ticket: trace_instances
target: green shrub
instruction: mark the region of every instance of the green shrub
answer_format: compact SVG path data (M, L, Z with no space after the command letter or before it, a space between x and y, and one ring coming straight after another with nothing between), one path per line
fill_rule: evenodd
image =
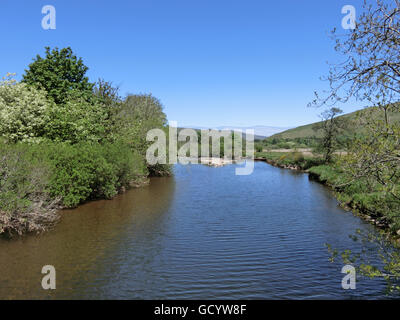
M21 234L27 231L41 231L50 226L57 220L58 216L55 211L58 204L58 199L51 199L47 188L50 178L50 165L38 145L21 144L7 145L0 142L0 234L5 233L16 233Z
M12 79L12 75L9 74L5 80L0 82L0 135L12 142L21 141L32 141L36 140L43 135L45 126L49 121L49 110L55 105L47 99L45 91L39 90L22 83L18 83Z
M104 157L108 163L112 164L114 174L117 178L117 187L128 187L132 182L139 180L148 175L148 171L145 160L142 157L137 151L131 149L129 145L121 142L116 142L112 143L104 144L103 149Z
M304 160L304 157L302 153L300 152L292 152L290 156L293 161L296 165L300 165Z
M45 129L45 137L54 141L77 143L83 141L98 142L105 136L106 118L106 110L102 104L98 103L90 103L77 96L80 92L71 91L64 104L60 104L55 106L49 110L49 120L46 124Z
M255 146L255 151L258 152L262 152L263 150L263 144L261 143L256 143Z
M113 197L123 188L139 184L150 175L171 175L171 165L161 165L149 166L145 161L146 150L150 144L146 139L148 131L155 128L165 129L167 121L161 102L150 94L129 95L124 99L119 97L118 88L113 87L111 83L101 80L95 85L89 82L86 73L88 69L70 48L58 49L46 48L46 55L43 59L39 54L24 75L21 83L17 83L10 73L0 84L0 234L7 232L41 231L57 219L56 209L62 207L73 207L87 200Z
M292 144L288 142L280 142L276 145L278 148L285 149L289 149L293 147L293 144Z
M73 145L63 143L52 145L48 150L48 157L52 165L52 175L49 186L50 192L53 197L61 197L63 205L69 207L73 207L86 200L103 198L109 199L116 195L122 187L128 187L131 182L140 178L146 175L146 168L143 159L126 145L121 143L107 144L103 145L96 143L80 143Z

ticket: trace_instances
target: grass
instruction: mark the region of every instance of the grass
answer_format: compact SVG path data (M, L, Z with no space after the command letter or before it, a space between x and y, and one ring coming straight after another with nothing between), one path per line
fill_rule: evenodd
M271 164L281 167L294 167L300 170L307 170L312 167L321 164L321 158L315 155L311 156L305 156L300 152L294 151L292 152L258 152L254 155L256 159L263 159Z

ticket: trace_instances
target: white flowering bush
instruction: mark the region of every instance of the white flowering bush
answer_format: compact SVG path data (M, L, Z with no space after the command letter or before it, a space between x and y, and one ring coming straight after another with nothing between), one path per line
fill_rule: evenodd
M24 83L19 83L13 78L14 74L7 74L0 83L0 135L11 141L34 141L43 135L45 126L49 119L49 112L53 103L47 99L46 92L35 88Z

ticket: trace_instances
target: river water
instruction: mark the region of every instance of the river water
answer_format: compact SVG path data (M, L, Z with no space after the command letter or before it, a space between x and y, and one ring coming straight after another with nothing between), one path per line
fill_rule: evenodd
M306 174L279 169L262 162L256 162L254 174L247 176L234 176L235 164L217 169L200 165L186 166L176 165L174 177L152 179L149 186L128 191L112 200L91 202L74 209L63 211L61 222L50 232L37 236L29 236L15 240L0 240L0 299L176 299L321 299L384 298L384 283L379 280L363 280L358 282L356 290L342 290L341 264L329 262L325 242L337 248L359 250L359 246L348 237L357 229L368 230L372 228L350 213L339 208L336 201L328 189L308 179ZM53 265L56 270L56 290L43 290L41 286L43 265Z

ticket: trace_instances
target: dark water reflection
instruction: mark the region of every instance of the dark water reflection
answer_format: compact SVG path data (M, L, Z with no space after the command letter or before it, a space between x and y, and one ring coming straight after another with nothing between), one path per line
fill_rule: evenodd
M263 163L256 163L255 172L249 176L234 176L235 166L212 168L201 166L176 166L174 178L154 178L149 186L129 191L113 200L88 203L75 210L65 211L61 222L53 231L39 236L30 236L20 240L0 241L0 298L51 298L96 299L223 298L263 299L270 298L383 298L384 283L378 280L361 281L353 292L341 290L341 265L329 263L325 243L329 243L338 248L360 249L348 236L358 229L370 229L368 225L337 207L337 202L326 188L309 180L307 175L275 168ZM54 265L57 271L57 289L51 292L41 289L42 265Z

